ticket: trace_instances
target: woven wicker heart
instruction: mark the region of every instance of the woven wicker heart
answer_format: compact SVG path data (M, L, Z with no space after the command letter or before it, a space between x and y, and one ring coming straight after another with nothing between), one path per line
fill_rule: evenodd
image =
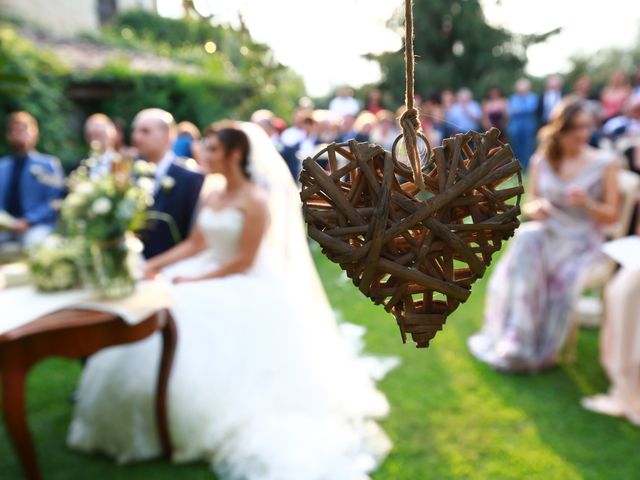
M445 139L442 146L434 148L428 164L423 170L427 191L419 194L422 199L418 201L411 168L397 162L393 154L376 145L351 141L344 144L331 144L317 155L303 162L301 198L309 235L321 245L324 254L343 269L363 294L395 315L404 342L409 333L419 347L426 347L454 310L469 297L472 284L484 274L494 252L500 250L503 241L511 237L518 226L519 204L523 190L519 164L510 147L498 142L499 130L492 129L484 134L474 132ZM331 172L326 171L319 163L326 162ZM408 180L401 185L397 178Z

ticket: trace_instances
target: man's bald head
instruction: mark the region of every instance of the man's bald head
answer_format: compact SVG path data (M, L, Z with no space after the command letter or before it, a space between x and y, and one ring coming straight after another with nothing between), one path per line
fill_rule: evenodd
M157 108L149 108L139 112L134 119L132 140L135 147L137 147L144 159L153 162L157 162L161 160L170 149L175 138L176 126L173 116L167 111Z
M134 127L138 121L147 121L156 122L169 131L172 132L176 129L176 123L172 114L165 110L158 108L148 108L140 111L133 120Z

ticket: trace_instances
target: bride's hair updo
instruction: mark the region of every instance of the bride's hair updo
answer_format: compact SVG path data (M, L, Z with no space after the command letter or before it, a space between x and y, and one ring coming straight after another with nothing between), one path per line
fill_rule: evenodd
M575 96L568 96L559 103L552 113L549 124L543 127L539 133L539 138L541 145L541 152L554 170L558 170L564 154L562 147L561 140L562 136L576 128L575 119L581 112L588 111L587 103L579 97Z
M205 135L208 136L212 135L216 136L227 154L233 151L239 151L241 155L240 166L243 173L248 179L252 179L249 168L250 143L248 137L234 122L219 122L212 125L205 130Z

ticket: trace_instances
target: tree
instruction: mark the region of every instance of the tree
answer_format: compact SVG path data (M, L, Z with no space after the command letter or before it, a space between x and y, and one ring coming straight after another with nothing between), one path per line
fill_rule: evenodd
M79 158L78 135L70 124L71 104L65 95L65 86L64 77L67 73L66 69L55 57L23 38L13 25L4 21L0 21L0 155L5 154L8 150L4 134L6 117L8 113L19 110L27 110L39 121L40 133L39 148L45 152L55 154L63 159L70 160Z
M612 72L622 69L630 73L640 67L640 34L638 34L635 45L629 48L611 48L600 50L595 54L585 55L587 54L576 55L571 58L572 67L566 77L567 84L572 85L581 75L588 75L597 87L601 87L606 84Z
M205 69L210 68L212 64L226 64L225 76L246 87L250 93L235 110L238 116L247 117L255 110L262 108L269 108L281 116L290 116L295 106L294 100L305 94L304 84L300 76L287 67L278 62L270 48L266 45L255 41L241 16L237 29L227 25L216 24L212 16L204 16L195 9L192 1L184 1L184 5L186 16L180 20L160 17L141 10L133 10L125 13L116 19L112 27L104 31L104 35L121 40L123 30L127 29L130 34L130 42L138 47L142 46L156 50L159 54L170 55L176 59L199 65Z
M560 30L558 29L539 35L516 35L505 29L488 24L479 0L414 0L414 21L416 65L415 76L416 92L425 95L436 89L470 87L480 96L492 85L498 85L509 91L517 77L522 76L527 62L526 53L529 46L542 42ZM390 92L396 102L403 101L405 78L404 51L368 57L379 61L384 79L381 86ZM400 8L388 25L403 35L404 29L404 8Z

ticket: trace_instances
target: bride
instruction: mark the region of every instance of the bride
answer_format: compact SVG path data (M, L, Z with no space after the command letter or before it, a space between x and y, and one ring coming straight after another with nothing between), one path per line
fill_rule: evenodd
M169 425L174 449L174 462L206 460L223 480L362 480L379 465L392 445L374 420L386 416L390 407L373 383L394 366L396 361L361 357L346 336L337 325L309 255L295 185L267 136L255 124L227 124L206 133L205 155L210 171L224 175L227 186L205 197L190 237L169 251L148 261L147 271L171 279L176 304L173 311L179 331L176 357L169 387ZM153 415L153 399L160 349L158 336L133 345L114 347L91 357L80 381L77 402L67 441L76 450L106 453L122 463L153 458L161 453Z

